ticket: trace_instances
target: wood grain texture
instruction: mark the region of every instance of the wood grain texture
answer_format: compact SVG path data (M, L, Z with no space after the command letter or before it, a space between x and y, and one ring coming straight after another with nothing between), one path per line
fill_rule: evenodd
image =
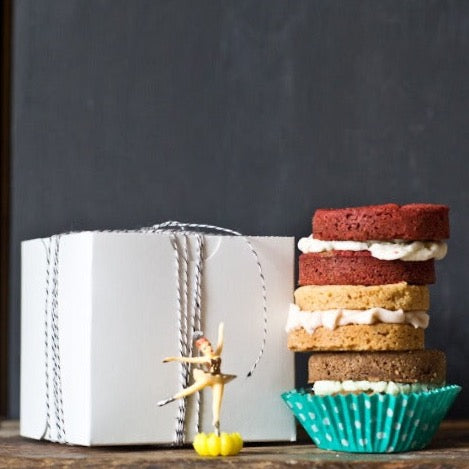
M12 468L38 468L55 466L66 467L93 467L97 468L112 467L171 468L188 467L238 467L259 469L286 468L292 467L305 468L373 468L396 469L465 468L469 467L469 421L444 422L438 434L429 448L422 451L397 454L354 454L323 451L310 444L296 444L252 446L244 448L238 456L226 458L200 458L191 448L177 449L145 447L90 448L61 446L53 443L38 442L21 438L17 435L18 428L16 422L4 422L0 428L0 466Z

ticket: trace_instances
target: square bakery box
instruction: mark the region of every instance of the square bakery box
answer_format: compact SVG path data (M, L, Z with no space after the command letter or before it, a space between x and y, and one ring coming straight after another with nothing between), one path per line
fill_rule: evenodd
M22 242L21 410L20 432L22 436L88 446L97 445L166 444L173 442L179 401L158 408L157 402L173 395L179 390L180 364L161 362L165 356L178 356L178 277L189 290L181 302L190 297L197 263L195 259L197 235L172 235L168 233L141 233L84 232L60 236L60 248L55 256L57 237ZM294 370L293 355L285 346L284 325L293 290L294 239L289 237L250 237L215 235L204 235L201 292L202 329L215 345L219 321L224 321L225 330L222 371L239 377L226 385L221 417L221 431L239 431L246 441L270 441L295 440L295 422L280 397L281 393L294 387ZM265 352L252 376L246 376L259 353L264 333L263 299L259 269L249 243L257 254L265 280L267 304L267 328ZM175 251L171 239L180 244L187 239L189 264L186 283L176 273ZM184 427L187 442L191 441L196 431L196 397L187 398L187 409ZM211 390L204 390L200 409L201 431L211 431ZM57 300L54 313L54 290Z

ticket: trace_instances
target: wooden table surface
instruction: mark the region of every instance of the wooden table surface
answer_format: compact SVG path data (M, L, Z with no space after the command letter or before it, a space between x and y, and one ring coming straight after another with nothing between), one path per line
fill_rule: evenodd
M450 421L444 422L430 447L422 451L396 454L354 454L323 451L310 444L259 445L245 447L238 456L226 458L201 458L191 448L177 449L146 447L89 448L66 446L21 438L18 434L18 423L13 421L5 421L0 423L0 467L17 468L66 467L94 468L107 467L173 468L186 467L241 467L257 469L267 469L296 467L303 468L381 468L385 469L430 468L469 468L469 421Z

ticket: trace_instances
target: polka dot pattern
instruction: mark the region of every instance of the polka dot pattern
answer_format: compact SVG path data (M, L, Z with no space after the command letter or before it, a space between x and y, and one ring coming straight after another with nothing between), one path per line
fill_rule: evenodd
M439 390L405 395L375 395L357 394L330 396L315 396L308 392L294 392L286 393L282 396L299 421L304 427L312 439L320 448L339 451L368 452L380 453L415 450L425 447L430 441L459 390L457 386L448 386Z

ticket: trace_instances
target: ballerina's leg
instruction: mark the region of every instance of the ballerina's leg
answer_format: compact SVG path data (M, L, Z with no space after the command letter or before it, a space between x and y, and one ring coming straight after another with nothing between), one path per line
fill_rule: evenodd
M215 428L216 434L219 435L220 433L220 411L224 390L224 383L217 383L212 385L212 390L213 394L212 409L213 419L212 423Z
M206 380L202 381L197 381L189 387L185 388L178 393L169 398L165 400L160 401L156 404L159 406L162 406L174 401L178 399L186 397L202 389L207 386L207 384Z

